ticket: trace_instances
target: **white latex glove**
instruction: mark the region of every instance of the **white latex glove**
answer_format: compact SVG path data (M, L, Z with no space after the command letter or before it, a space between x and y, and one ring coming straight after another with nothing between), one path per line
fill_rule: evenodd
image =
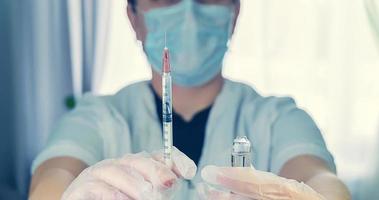
M63 194L62 200L98 200L102 199L107 200L143 200L152 199L156 200L163 199L171 199L178 185L178 178L191 179L195 174L197 169L195 163L184 154L174 147L172 156L173 164L171 168L164 164L162 151L151 154L144 152L136 154L129 154L120 159L110 159L102 161L84 170L72 183Z
M293 180L280 177L272 173L255 170L254 168L219 167L213 166L206 166L201 173L203 180L211 185L208 185L204 183L200 184L197 188L199 194L202 199L215 199L220 200L224 199L235 200L249 200L253 199L266 200L325 200L325 198L320 195L307 185Z

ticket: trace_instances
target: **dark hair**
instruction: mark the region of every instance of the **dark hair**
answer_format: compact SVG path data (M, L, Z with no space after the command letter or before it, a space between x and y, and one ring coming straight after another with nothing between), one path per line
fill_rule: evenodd
M136 1L138 0L127 0L128 4L129 5L130 5L134 13L135 11L136 13L136 6L137 2Z
M128 4L129 5L130 5L134 13L135 11L136 13L136 8L137 0L127 0ZM237 3L239 1L237 0L232 0L233 3Z

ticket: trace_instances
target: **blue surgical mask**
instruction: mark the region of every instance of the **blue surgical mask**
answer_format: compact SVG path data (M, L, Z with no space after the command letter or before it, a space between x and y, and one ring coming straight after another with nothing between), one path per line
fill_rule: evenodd
M145 22L147 29L147 34L144 47L147 57L152 67L156 72L161 73L162 69L162 51L165 45L170 49L172 76L174 84L189 87L200 86L210 81L221 71L223 59L227 49L228 41L231 35L234 17L234 13L231 6L221 5L206 5L195 2L191 0L184 0L172 6L153 9L144 14Z

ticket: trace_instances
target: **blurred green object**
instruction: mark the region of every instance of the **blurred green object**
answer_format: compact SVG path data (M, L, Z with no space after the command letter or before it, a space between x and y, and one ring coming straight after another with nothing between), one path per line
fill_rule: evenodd
M367 0L365 1L365 5L368 15L369 19L372 25L373 29L375 33L376 38L378 42L378 46L379 44L379 0Z
M71 95L72 96L67 96L65 100L66 109L67 107L70 111L71 110L75 107L76 104L75 97Z

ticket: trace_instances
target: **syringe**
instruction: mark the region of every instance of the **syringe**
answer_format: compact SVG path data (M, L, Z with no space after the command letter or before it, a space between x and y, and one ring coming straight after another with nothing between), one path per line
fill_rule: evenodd
M232 167L250 167L251 165L251 144L247 137L245 136L238 136L234 139L233 144L233 146L231 156L231 163Z
M163 53L162 79L162 103L163 125L164 147L164 160L166 164L166 165L171 166L172 162L171 158L172 152L173 141L172 124L172 84L170 64L169 51L167 47L165 47Z

